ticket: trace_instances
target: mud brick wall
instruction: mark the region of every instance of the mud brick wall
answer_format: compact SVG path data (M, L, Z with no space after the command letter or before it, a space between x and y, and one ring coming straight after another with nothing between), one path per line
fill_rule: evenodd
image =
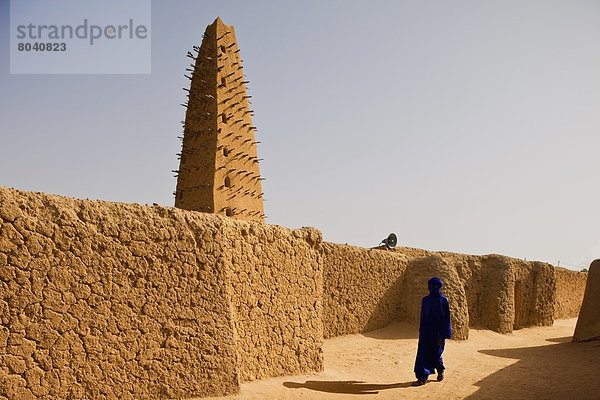
M515 317L514 290L515 275L511 270L510 261L505 257L497 255L489 255L478 258L475 262L481 264L480 276L477 276L480 286L477 291L478 301L472 308L478 317L472 324L483 328L490 329L500 333L509 333L513 331Z
M364 332L383 327L395 320L419 322L421 299L428 294L427 281L433 276L439 276L444 282L443 294L449 298L452 317L453 336L457 339L467 339L469 323L468 305L463 280L459 275L454 264L444 259L437 253L408 248L397 248L392 251L381 249L368 249L345 245L329 243L323 243L324 264L323 268L324 284L323 304L324 336L329 337Z
M453 311L453 328L459 339L468 337L468 327L477 327L490 329L502 333L508 333L525 326L551 325L553 321L553 307L555 292L554 268L548 264L537 262L528 262L500 255L489 255L477 256L443 252L432 252L429 257L414 258L410 263L416 263L418 267L409 271L414 274L424 271L431 275L437 273L446 285L446 295L454 299L456 306ZM435 259L436 254L442 261ZM433 269L430 264L437 265ZM401 248L397 251L403 252Z
M323 303L323 318L324 336L328 338L348 334L364 332L384 327L394 320L400 317L401 279L408 265L407 258L393 252L374 249L368 249L339 244L323 243L323 256L324 260L323 273L324 284Z
M458 275L460 279L467 305L467 310L468 326L479 326L483 325L483 320L488 316L483 311L485 307L484 303L489 302L489 291L484 282L483 275L484 268L481 257L460 254L443 252L438 253L430 252L431 255L436 254L440 255L447 264L451 265ZM398 251L404 252L402 248Z
M451 315L452 334L454 339L464 340L468 338L469 325L468 304L465 293L464 282L459 276L454 265L439 254L432 253L427 256L410 259L407 270L401 281L402 292L401 303L401 319L418 323L420 318L421 302L423 297L429 294L428 287L428 281L432 276L437 276L443 281L442 294L448 298Z
M554 268L548 264L537 262L528 262L500 255L490 255L476 256L445 252L429 252L429 257L424 257L423 253L414 249L398 248L398 252L415 257L413 262L417 263L418 267L408 271L414 275L426 270L428 274L438 274L446 284L447 295L451 293L457 304L456 311L453 311L453 329L460 328L459 335L464 338L468 335L468 326L485 328L504 333L526 326L551 325L553 321L553 306L555 295L555 287ZM441 257L442 261L430 257L435 255ZM431 263L438 265L431 270ZM441 275L447 276L446 281Z
M179 209L80 200L0 188L0 399L55 398L163 398L220 395L238 391L239 382L273 376L323 370L322 338L378 329L395 320L418 321L421 298L427 294L427 279L438 275L445 283L442 291L450 300L454 338L467 339L469 325L506 333L524 326L552 324L552 315L569 315L577 305L568 302L568 293L583 292L585 274L559 270L547 264L523 261L497 255L475 256L402 248L389 251L323 243L320 232L312 228L291 229ZM555 304L562 305L562 314L555 310Z
M323 287L322 264L320 252L321 234L318 230L311 228L292 230L272 225L230 220L225 225L224 231L230 251L227 258L230 273L229 280L231 288L240 367L240 378L245 381L287 374L323 370L322 348L323 332L321 299Z
M421 295L427 295L426 283L430 276L437 275L444 281L445 286L442 292L447 296L449 290L455 293L453 301L450 301L453 331L454 336L466 339L468 335L468 327L480 327L500 331L508 331L512 329L513 309L512 300L508 297L509 292L505 286L510 284L509 264L504 257L491 255L487 256L475 256L445 252L430 252L417 249L399 247L394 250L411 258L411 274L416 276L405 278L405 285L418 287ZM415 296L409 297L403 314L410 320L416 320L419 315L420 300Z
M553 324L554 307L556 296L556 288L555 267L545 263L533 261L534 262L527 262L519 259L509 258L510 267L514 274L513 294L514 312L513 330L533 326L549 326Z
M36 395L63 398L169 398L228 394L239 390L239 380L322 370L322 281L321 233L312 227L295 230L253 222L239 221L214 215L168 208L80 200L0 188L0 309L2 317L0 332L0 396L11 398L31 398Z
M439 276L445 283L442 293L449 298L452 317L452 323L455 339L466 339L468 335L468 319L467 304L462 283L453 267L435 253L408 248L407 254L380 249L368 249L345 245L329 243L323 243L324 268L324 283L323 305L324 335L328 337L365 332L383 327L395 320L403 320L419 322L421 299L428 294L427 281L433 276Z
M79 200L0 188L0 355L0 397L15 399L45 398L102 399L165 398L230 393L238 390L237 357L223 260L219 259L224 244L218 218L163 208Z
M588 273L569 270L561 267L555 267L556 287L556 297L554 315L554 319L561 319L574 318L578 316L582 305Z
M596 340L600 340L600 309L597 304L600 304L600 259L596 259L591 264L589 268L584 296L573 338L573 342L579 342Z
M384 326L395 319L419 322L421 298L428 294L427 281L433 276L439 276L445 284L441 292L449 299L452 318L453 338L458 339L467 339L470 326L486 328L505 334L521 327L552 324L555 298L554 268L548 264L536 262L527 262L499 255L474 256L444 252L431 252L424 250L400 247L390 251L379 249L367 249L329 243L323 243L324 262L323 271L324 276L323 313L325 337L364 332Z

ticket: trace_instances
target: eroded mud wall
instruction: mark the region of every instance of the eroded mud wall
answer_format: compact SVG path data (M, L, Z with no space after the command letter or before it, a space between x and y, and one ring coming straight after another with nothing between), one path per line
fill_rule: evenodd
M555 267L545 263L535 261L529 262L512 258L507 259L514 274L513 293L514 314L513 323L513 329L518 329L533 326L549 326L553 324L554 306L556 299L556 288Z
M364 332L383 327L395 320L419 321L421 299L428 294L427 281L433 276L439 276L445 283L442 293L449 298L454 334L457 339L466 339L468 335L468 320L467 305L464 289L455 269L436 254L424 251L412 251L407 255L394 251L375 249L369 249L330 243L323 243L324 270L323 314L325 337Z
M218 218L171 209L72 199L0 188L0 337L0 395L13 399L35 396L50 398L160 398L232 393L238 390L238 367L224 262L221 256L224 244Z
M450 300L454 338L467 339L469 325L507 333L524 326L551 324L558 291L567 291L564 279L548 264L517 260L497 255L477 256L403 248L385 251L322 242L320 231L311 228L291 229L177 209L80 200L0 188L0 355L0 396L25 399L32 396L112 398L185 397L231 393L238 389L239 381L322 370L322 338L374 330L397 320L418 321L421 298L427 294L427 279L438 275L445 283L442 291Z
M324 334L325 338L368 331L384 327L394 320L400 318L400 307L402 294L401 279L408 265L408 258L390 251L360 248L352 246L329 243L323 243L324 283L323 304L324 308L323 315Z
M389 251L378 249L367 249L324 242L324 306L325 336L330 337L338 335L363 332L381 327L396 319L418 322L422 297L428 294L427 281L433 276L439 276L444 283L442 292L450 301L454 339L467 339L470 326L491 329L498 332L507 333L520 327L552 324L555 296L555 281L553 267L544 263L526 262L499 255L474 256L443 252L434 252L402 247Z
M451 316L452 333L454 339L464 340L468 338L469 321L468 312L468 305L464 288L464 282L459 276L454 265L436 253L432 253L426 256L410 259L408 268L402 279L401 288L401 308L400 319L419 323L422 298L429 294L427 285L430 278L436 276L440 278L444 284L442 288L442 294L448 298Z
M224 232L229 248L227 259L230 273L228 280L230 282L240 364L240 378L245 381L280 375L321 370L323 366L322 347L323 335L322 312L322 295L323 287L321 253L321 233L312 227L294 230L272 225L230 220L224 226Z
M600 340L600 259L596 259L590 266L587 278L587 282L584 297L573 338L573 341L578 342L594 340Z
M239 389L239 381L279 375L322 370L322 264L320 252L321 234L312 228L294 230L253 222L239 221L214 215L168 208L80 200L0 188L0 316L0 396L16 399L42 395L57 398L150 398L191 397L232 393Z
M587 278L587 273L583 272L569 270L561 267L555 268L556 286L556 296L554 314L554 319L561 319L574 318L578 316L580 311L584 296Z

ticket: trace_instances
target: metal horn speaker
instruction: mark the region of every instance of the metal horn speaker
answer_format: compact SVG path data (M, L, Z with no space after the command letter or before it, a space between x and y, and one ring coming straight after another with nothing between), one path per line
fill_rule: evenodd
M396 246L397 242L397 237L394 233L390 233L388 237L382 240L380 244L382 243L389 249L391 249Z

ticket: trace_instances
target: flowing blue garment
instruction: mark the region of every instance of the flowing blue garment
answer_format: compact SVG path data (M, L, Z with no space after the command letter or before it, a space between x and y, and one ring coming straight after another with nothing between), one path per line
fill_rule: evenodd
M429 288L430 294L422 299L418 347L414 370L417 379L427 381L429 375L434 373L437 368L438 373L444 371L442 356L444 350L445 340L451 338L451 332L450 315L448 299L442 295L440 291L443 282L438 278L432 278L429 282ZM441 339L441 343L438 343L438 339Z

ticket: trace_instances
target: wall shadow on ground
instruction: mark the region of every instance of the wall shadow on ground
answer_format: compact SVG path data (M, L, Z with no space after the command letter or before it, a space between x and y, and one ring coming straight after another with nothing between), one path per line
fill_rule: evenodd
M570 342L570 337L552 338L547 341L555 344L534 347L505 349L479 350L483 355L498 357L517 359L517 362L490 375L475 384L479 389L466 399L472 400L501 398L512 399L536 397L551 400L596 398L600 392L600 369L597 364L600 357L600 342L576 343Z
M419 328L417 323L400 321L392 321L389 325L384 328L362 333L361 335L367 337L375 339L384 340L413 339L418 339Z

